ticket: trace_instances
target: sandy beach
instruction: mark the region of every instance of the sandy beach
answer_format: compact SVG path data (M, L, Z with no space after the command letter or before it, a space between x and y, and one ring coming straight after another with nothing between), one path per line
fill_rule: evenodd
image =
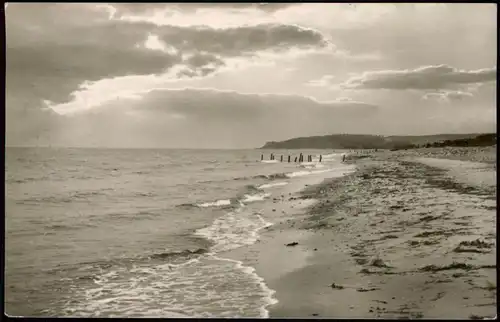
M348 159L358 170L343 178L329 179L327 174L308 179L307 188L303 191L291 186L268 208L262 210L261 215L275 223L260 233L260 240L254 245L236 250L227 255L255 267L257 272L276 293L277 303L268 307L271 317L395 318L443 318L476 319L493 317L496 313L496 169L492 165L496 157L496 148L484 149L482 156L474 149L427 149L373 153L361 152L350 155Z

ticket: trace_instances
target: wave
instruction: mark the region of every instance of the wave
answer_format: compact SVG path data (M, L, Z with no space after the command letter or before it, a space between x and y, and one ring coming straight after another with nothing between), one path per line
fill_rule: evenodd
M82 228L95 227L97 227L97 225L96 225L88 223L84 224L71 225L59 224L54 224L46 226L44 228L50 231L51 230L61 231L78 230Z
M227 199L220 199L215 201L198 203L186 203L175 206L181 208L204 208L219 207L225 209L237 208L238 206L242 206L242 203L246 203L251 202L264 200L265 198L269 197L269 194L263 193L261 187L267 187L277 185L275 186L283 185L283 183L276 184L269 184L268 186L264 185L258 187L252 184L244 186L242 190L235 198Z
M257 213L244 213L241 208L216 219L211 226L200 229L195 232L195 235L202 236L215 243L211 248L211 251L216 253L242 247L240 246L251 245L257 241L257 232L262 229L271 225L271 223L267 222Z
M119 219L134 220L155 219L162 215L160 214L162 213L147 211L141 211L137 212L116 212L108 213L104 215L100 215L98 219L113 219L111 220Z
M287 182L275 182L277 183L272 183L260 185L258 188L259 189L266 189L281 186L287 185L289 183Z
M212 254L207 254L179 265L162 264L156 265L147 264L130 267L113 267L77 284L78 289L63 303L64 315L91 317L156 317L176 315L205 318L218 317L268 317L266 307L277 302L274 298L274 292L267 287L262 279L256 275L253 268L243 266L240 261L220 258Z
M209 253L209 248L198 248L193 250L189 249L177 251L171 251L138 255L131 257L123 257L104 260L81 262L77 264L67 265L58 265L58 267L44 271L50 274L54 274L60 272L77 271L90 273L94 271L101 271L104 269L109 269L116 266L131 265L137 265L149 263L152 260L159 260L163 262L167 261L171 268L172 267L179 266L175 263L185 263L186 259L191 260L195 259L202 255ZM79 279L83 279L87 276L92 276L87 274L79 277Z
M141 174L139 175L146 174L151 174L152 172L153 171L149 171L139 170L140 171L135 171L131 173L134 174ZM116 171L119 169L114 168L110 171Z
M244 188L244 192L248 194L249 193L257 193L261 192L259 188L256 186L252 184L248 185L247 184Z
M264 175L256 175L251 178L256 179L262 179L271 180L282 179L286 179L287 177L287 173L274 173L276 174Z
M36 196L29 198L23 199L16 202L22 204L27 203L67 203L76 202L90 198L88 197L103 196L107 194L102 191L92 191L88 192L75 192L68 195L62 196L43 196L45 197Z
M243 180L247 180L250 178L246 177L236 177L232 179L236 181Z
M268 179L273 180L278 179L282 179L287 178L287 173L275 173L277 174L272 174L268 176Z
M148 256L148 258L153 259L167 259L175 257L190 257L194 255L200 255L208 253L208 250L203 248L197 248L199 249L192 250L188 250L173 252L166 252L153 254Z
M44 177L30 177L21 179L9 178L6 179L6 183L11 184L19 184L32 182L41 181L50 180L51 178L47 176L42 176Z
M153 197L158 196L157 194L150 192L138 192L131 195L134 197Z
M223 200L218 200L213 202L209 202L198 204L196 205L199 207L205 208L210 207L215 207L226 206L231 205L231 200L229 199L221 199Z
M237 205L237 199L221 199L214 201L210 202L188 203L179 204L174 207L178 208L210 208L217 208L230 209Z
M288 176L290 178L303 176L317 174L332 171L331 169L325 169L325 170L307 171L300 171L294 172L287 174L287 178Z
M251 195L248 194L244 195L243 199L240 202L247 203L258 201L262 201L269 197L272 194L268 193L263 193L259 194Z
M274 173L276 174L264 175L256 175L251 178L256 179L263 179L272 180L279 179L283 179L287 178L286 175L286 173Z
M280 161L278 160L262 160L259 162L264 163L277 163Z

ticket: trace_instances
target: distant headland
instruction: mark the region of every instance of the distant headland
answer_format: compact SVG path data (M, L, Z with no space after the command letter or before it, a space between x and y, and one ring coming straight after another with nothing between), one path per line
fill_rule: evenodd
M491 146L496 144L496 133L474 133L470 134L443 134L416 136L386 136L374 135L352 134L337 134L321 136L300 137L278 142L274 141L267 142L259 149L398 149L402 149L438 147L452 146L456 147L477 146Z

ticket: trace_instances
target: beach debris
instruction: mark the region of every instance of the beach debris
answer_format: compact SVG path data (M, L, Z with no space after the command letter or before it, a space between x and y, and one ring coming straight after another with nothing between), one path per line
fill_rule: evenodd
M294 246L298 245L298 242L292 242L287 244L284 246L291 247L289 246Z
M470 246L478 248L490 248L494 245L492 243L488 243L480 240L481 239L476 239L478 240L468 241L464 241L460 242L459 246Z
M480 288L487 290L492 291L493 291L497 289L497 286L489 281L487 281L486 284L486 286Z
M355 260L356 264L361 265L365 265L368 261L367 259L363 258L355 258Z
M385 263L381 258L377 257L376 257L371 260L369 265L372 266L382 268L389 268L390 266Z
M446 293L444 292L438 292L434 298L430 299L432 301L436 301L442 298L443 298Z
M357 291L360 292L368 292L378 290L381 288L358 288Z
M344 286L337 284L333 283L329 286L334 289L340 289L338 290L343 289L344 289Z
M451 232L441 231L425 231L423 232L418 234L413 237L415 237L420 238L418 237L423 238L434 236L447 235L453 235L449 233Z
M409 246L416 246L420 244L420 242L418 241L411 240L407 242L411 245Z
M433 264L429 265L427 265L419 269L421 271L429 272L433 272L447 270L460 269L467 270L471 270L475 268L475 266L464 263L454 262L453 263L448 265L442 266L437 266Z
M390 239L395 239L399 238L398 236L394 235L387 235L383 237L382 236L381 240Z

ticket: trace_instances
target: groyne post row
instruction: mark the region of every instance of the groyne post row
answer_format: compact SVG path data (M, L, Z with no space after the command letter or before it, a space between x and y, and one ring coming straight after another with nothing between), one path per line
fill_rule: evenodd
M304 162L304 156L301 152L300 155L297 157L295 157L294 162L300 162L298 163ZM313 156L311 155L307 155L307 162L313 162ZM273 153L271 153L270 156L269 160L275 160L275 157ZM280 158L280 162L284 162L284 155L281 155ZM291 157L292 156L288 155L287 162L290 163L291 161ZM318 160L320 161L318 162L322 162L322 155L320 155ZM264 154L261 154L261 161L265 160L264 159Z

